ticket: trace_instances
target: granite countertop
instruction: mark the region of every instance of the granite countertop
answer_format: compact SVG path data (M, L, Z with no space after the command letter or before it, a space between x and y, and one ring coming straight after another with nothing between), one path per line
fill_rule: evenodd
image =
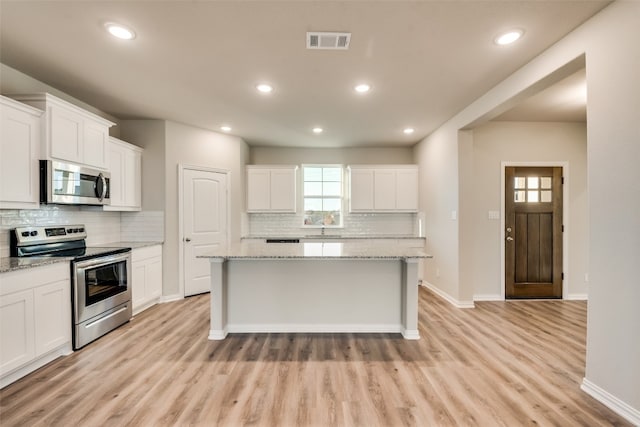
M323 235L319 234L315 235L303 235L281 236L261 236L253 235L242 237L242 240L246 240L259 239L263 240L270 239L288 239L311 240L361 240L384 239L391 239L400 240L404 239L409 240L426 240L425 237L402 235L404 236L392 235L349 235L327 234Z
M16 270L27 269L62 262L70 262L74 257L4 257L0 259L0 273L8 272ZM92 247L109 248L114 247L130 247L134 249L158 245L162 245L164 243L160 241L146 242L113 242L101 244L92 244L87 246Z
M129 247L135 249L152 246L158 245L162 245L164 243L161 241L148 241L142 242L120 241L116 241L118 242L113 242L101 244L93 244L87 246L96 247Z
M0 259L0 273L3 273L17 270L26 269L63 262L69 263L74 258L70 257L5 257Z
M200 255L199 258L219 258L228 260L241 259L391 259L432 258L432 256L424 253L420 248L401 247L379 243L355 242L314 242L292 243L267 243L260 241L252 241L244 240L239 243L235 243Z

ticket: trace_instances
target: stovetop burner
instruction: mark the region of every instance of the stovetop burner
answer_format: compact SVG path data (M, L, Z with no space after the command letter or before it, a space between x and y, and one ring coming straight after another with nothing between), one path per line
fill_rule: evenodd
M11 256L18 257L31 257L35 256L56 257L71 257L77 261L95 257L111 255L130 251L132 248L122 247L87 247L85 240L87 235L85 225L67 225L65 226L54 226L20 227L12 230L10 246Z

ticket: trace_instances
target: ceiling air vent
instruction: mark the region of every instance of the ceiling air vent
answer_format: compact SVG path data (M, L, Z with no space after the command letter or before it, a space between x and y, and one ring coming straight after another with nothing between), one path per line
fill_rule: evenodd
M307 49L343 50L348 49L351 37L351 33L335 32L307 32Z

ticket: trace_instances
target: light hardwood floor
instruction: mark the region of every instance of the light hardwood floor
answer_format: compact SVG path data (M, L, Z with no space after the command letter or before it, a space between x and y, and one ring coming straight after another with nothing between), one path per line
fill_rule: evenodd
M424 288L420 288L420 341L406 341L396 334L235 334L223 341L208 341L209 317L209 295L203 295L152 307L124 326L70 356L58 360L0 391L0 424L4 426L155 426L178 425L229 426L252 425L277 426L446 426L450 425L511 426L529 425L574 426L629 425L624 420L578 389L584 374L585 356L586 303L570 301L480 302L475 309L457 309Z

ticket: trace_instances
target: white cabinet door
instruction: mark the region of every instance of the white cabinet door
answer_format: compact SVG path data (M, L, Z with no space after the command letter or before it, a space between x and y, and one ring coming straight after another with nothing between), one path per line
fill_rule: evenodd
M146 301L146 290L145 292L147 278L146 275L146 263L143 261L132 261L132 308L134 312L139 308L145 305Z
M270 195L271 191L270 178L270 170L266 169L247 169L247 210L250 212L270 211Z
M50 140L50 156L56 159L69 161L78 163L82 163L83 155L83 116L58 106L49 107L50 120L49 124Z
M0 96L0 209L39 209L39 166L41 135L41 117L42 112L13 100Z
M16 95L12 98L45 111L44 118L46 124L41 147L42 158L66 161L74 163L83 164L99 169L105 169L109 166L108 159L109 154L108 139L109 128L115 124L93 113L47 93L25 95Z
M132 252L132 306L134 314L138 313L158 302L162 294L162 246L156 245L148 247L134 249Z
M35 337L35 345L36 355L41 355L62 345L71 340L71 327L69 315L71 311L70 300L70 282L67 280L53 283L35 288L34 293Z
M110 182L110 206L104 206L104 210L117 211L134 211L141 210L141 184L142 162L142 149L133 145L120 140L116 138L111 137L109 141L109 171L111 175Z
M418 212L418 168L414 165L389 165L363 166L353 165L348 167L350 172L350 212Z
M396 174L395 170L376 170L374 176L374 206L375 210L394 210L396 207Z
M247 212L296 212L296 192L297 166L247 166Z
M396 171L396 210L411 211L418 212L418 169L400 169Z
M83 131L83 154L84 152L83 162L88 165L101 169L106 169L109 164L108 160L109 152L109 140L108 127L98 123L93 122L89 120L84 120Z
M371 211L374 207L374 169L350 169L350 212L367 211Z
M125 150L115 144L111 144L110 151L110 164L109 171L111 175L110 180L110 208L119 207L125 205L125 179L123 179L125 175L125 156L126 158Z
M13 293L8 295L0 296L0 374L4 374L29 362L35 357L34 324L34 310L33 293L32 288L24 291ZM69 317L68 327L71 328Z
M271 197L270 206L270 211L289 212L296 212L296 169L286 168L288 169L272 169L270 172L270 193Z

